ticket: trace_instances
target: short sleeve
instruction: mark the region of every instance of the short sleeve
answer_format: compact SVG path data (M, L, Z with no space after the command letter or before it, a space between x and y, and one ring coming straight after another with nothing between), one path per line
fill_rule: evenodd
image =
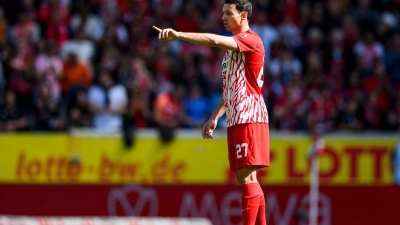
M239 52L247 52L252 51L257 47L259 46L261 40L260 39L257 35L249 33L240 33L237 35L233 36L234 39L238 45Z

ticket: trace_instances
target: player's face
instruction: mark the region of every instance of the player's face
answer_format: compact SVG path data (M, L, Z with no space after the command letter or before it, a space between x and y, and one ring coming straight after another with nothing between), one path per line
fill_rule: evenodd
M237 10L235 4L224 4L222 11L223 13L222 19L224 26L225 27L227 31L234 32L240 28L242 23L243 18L241 17L243 12L241 13L238 11Z

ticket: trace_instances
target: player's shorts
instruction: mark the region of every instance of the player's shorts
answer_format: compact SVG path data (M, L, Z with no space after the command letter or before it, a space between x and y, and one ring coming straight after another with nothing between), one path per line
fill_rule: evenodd
M258 166L258 168L267 167L269 166L269 156L270 152L269 147L269 128L268 123L257 123L253 124L239 124L227 128L228 155L230 166L230 171L235 171L241 167L250 166Z

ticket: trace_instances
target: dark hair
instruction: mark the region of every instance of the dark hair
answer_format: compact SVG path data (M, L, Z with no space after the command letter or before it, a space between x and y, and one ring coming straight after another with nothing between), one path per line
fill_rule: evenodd
M252 13L252 4L250 3L246 0L225 0L225 4L235 4L237 10L240 12L246 11L248 14L247 19L250 19L250 17Z

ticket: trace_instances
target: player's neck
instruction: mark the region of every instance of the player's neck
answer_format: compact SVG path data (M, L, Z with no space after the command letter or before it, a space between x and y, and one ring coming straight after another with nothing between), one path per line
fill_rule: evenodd
M241 27L240 25L238 28L239 29L237 29L233 31L232 32L233 35L236 35L240 33L248 31L250 28L248 22L244 22Z

